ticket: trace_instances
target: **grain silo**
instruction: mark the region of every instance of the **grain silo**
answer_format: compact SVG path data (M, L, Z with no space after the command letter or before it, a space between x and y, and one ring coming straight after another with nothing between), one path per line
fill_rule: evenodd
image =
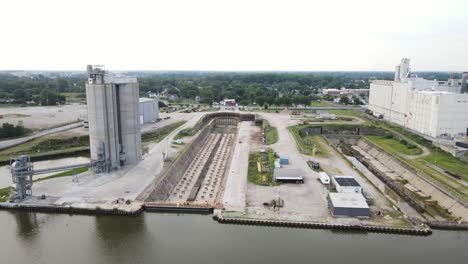
M91 159L95 161L101 161L102 166L96 168L99 171L106 171L118 169L122 166L136 164L141 158L141 137L139 117L139 88L137 78L133 76L129 76L112 74L104 70L102 66L94 66L88 65L87 69L88 77L88 81L86 85L86 91L88 110L88 117L90 137L90 143Z

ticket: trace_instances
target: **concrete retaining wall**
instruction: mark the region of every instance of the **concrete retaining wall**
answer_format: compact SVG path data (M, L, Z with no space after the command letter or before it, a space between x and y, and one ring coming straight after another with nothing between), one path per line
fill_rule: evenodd
M322 223L306 222L290 221L268 220L263 220L240 218L226 218L216 214L212 218L219 223L228 224L250 225L269 226L301 228L323 229L344 230L349 230L362 231L384 233L402 234L413 235L427 236L432 234L432 230L430 228L424 229L417 229L397 228L381 226L373 226L353 225Z
M351 127L344 129L342 127L320 126L311 126L300 129L300 135L379 135L383 136L388 135L392 133L384 129L371 127L365 127L359 126Z
M164 201L169 197L170 193L174 188L189 166L198 153L200 149L205 143L210 133L213 126L214 126L214 122L211 122L198 136L190 145L185 151L171 166L166 173L162 176L162 180L158 183L147 199L147 200L152 201Z
M381 150L365 139L359 140L357 145L363 150L390 169L395 173L404 179L405 179L412 185L420 190L427 195L431 196L431 200L437 200L439 205L451 212L453 216L468 219L468 210L464 201L460 198L456 196L439 186L427 177L421 174L410 167L394 158L390 155Z
M11 204L4 203L0 203L0 210L14 210L30 212L51 213L71 214L88 215L108 215L131 216L136 216L140 215L143 211L145 207L142 206L135 210L122 210L117 208L109 209L105 209L97 207L95 208L84 208L69 206L40 205Z

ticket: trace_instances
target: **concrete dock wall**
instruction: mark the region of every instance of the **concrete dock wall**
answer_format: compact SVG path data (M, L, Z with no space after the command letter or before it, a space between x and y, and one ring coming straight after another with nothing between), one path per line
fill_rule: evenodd
M174 188L189 166L196 156L200 149L205 143L209 135L214 124L212 121L208 126L204 128L198 136L187 148L181 156L176 160L162 177L162 180L157 184L155 188L150 194L147 200L152 201L164 201L169 197L170 193Z
M379 135L383 136L392 134L392 133L384 129L379 128L375 127L355 126L348 126L344 127L336 126L311 126L300 129L300 135Z

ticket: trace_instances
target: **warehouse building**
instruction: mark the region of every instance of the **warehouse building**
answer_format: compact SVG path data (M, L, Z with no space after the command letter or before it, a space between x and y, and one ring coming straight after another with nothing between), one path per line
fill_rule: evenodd
M372 81L370 87L369 108L375 116L384 119L433 138L462 138L467 134L468 126L468 94L466 86L468 77L468 73L464 73L461 79L450 79L447 81L427 80L416 76L411 73L409 59L403 58L399 66L396 66L394 81L378 80Z
M339 216L362 217L370 217L370 210L365 198L361 193L329 193L328 198L329 208L333 216Z
M159 120L159 110L158 101L157 99L147 98L141 98L140 97L139 102L140 123L141 124L150 123L154 123L158 118Z
M349 176L334 176L332 180L333 184L335 187L338 193L362 193L362 188L360 185L353 177Z

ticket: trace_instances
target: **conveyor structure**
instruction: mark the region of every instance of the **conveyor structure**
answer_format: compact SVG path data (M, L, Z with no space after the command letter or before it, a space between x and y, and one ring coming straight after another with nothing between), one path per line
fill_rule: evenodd
M12 178L12 190L13 192L10 197L10 202L19 202L23 200L28 196L32 195L33 176L43 174L70 170L80 168L85 168L98 167L102 166L103 161L93 161L86 163L72 165L56 167L44 169L34 170L34 166L29 156L23 155L16 158L10 159L10 170Z

